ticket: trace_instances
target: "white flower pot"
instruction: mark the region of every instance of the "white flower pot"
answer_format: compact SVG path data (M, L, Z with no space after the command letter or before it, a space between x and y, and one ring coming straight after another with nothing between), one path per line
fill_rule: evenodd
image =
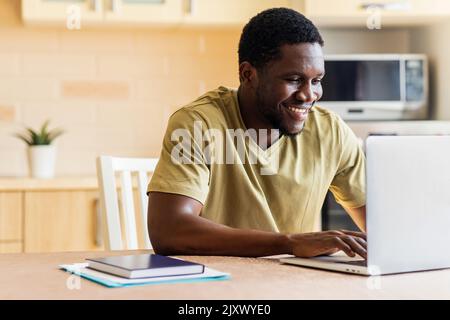
M34 146L30 146L28 150L28 158L30 173L33 178L50 178L54 177L55 170L56 154L56 149L54 145L38 145Z

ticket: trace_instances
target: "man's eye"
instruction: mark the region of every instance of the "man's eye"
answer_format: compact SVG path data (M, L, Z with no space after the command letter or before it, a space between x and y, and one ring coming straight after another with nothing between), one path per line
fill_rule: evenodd
M311 82L314 84L320 84L322 80L320 79L316 79Z
M293 82L297 83L301 81L301 79L299 78L290 78L292 79L287 79L288 82Z

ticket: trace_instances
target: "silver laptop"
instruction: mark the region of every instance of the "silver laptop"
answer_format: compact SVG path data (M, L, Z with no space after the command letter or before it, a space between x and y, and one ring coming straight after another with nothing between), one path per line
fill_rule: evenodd
M450 268L450 136L371 136L366 141L366 155L367 159L366 172L366 193L367 261L342 255L334 256L325 256L307 259L294 257L281 259L280 262L303 266L366 275L377 275L446 268Z

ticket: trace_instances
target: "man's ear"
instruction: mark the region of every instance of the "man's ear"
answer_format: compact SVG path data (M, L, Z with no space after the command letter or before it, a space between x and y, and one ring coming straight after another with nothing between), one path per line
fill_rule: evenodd
M252 87L256 87L257 85L258 80L258 76L256 68L252 66L249 62L248 62L243 61L239 66L239 74L240 82L242 85L246 85Z

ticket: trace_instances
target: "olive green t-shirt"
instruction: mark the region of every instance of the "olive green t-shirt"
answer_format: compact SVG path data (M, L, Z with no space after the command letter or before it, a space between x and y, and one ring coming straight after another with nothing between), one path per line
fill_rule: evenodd
M201 216L218 223L237 228L256 229L277 232L295 233L316 231L321 217L321 209L328 190L332 192L337 202L348 208L365 206L365 157L356 137L348 126L333 112L316 106L310 111L302 132L294 137L282 136L268 148L261 148L248 132L240 114L236 90L223 87L219 87L177 111L170 117L159 161L148 187L148 192L161 192L184 195L197 200L203 204Z

